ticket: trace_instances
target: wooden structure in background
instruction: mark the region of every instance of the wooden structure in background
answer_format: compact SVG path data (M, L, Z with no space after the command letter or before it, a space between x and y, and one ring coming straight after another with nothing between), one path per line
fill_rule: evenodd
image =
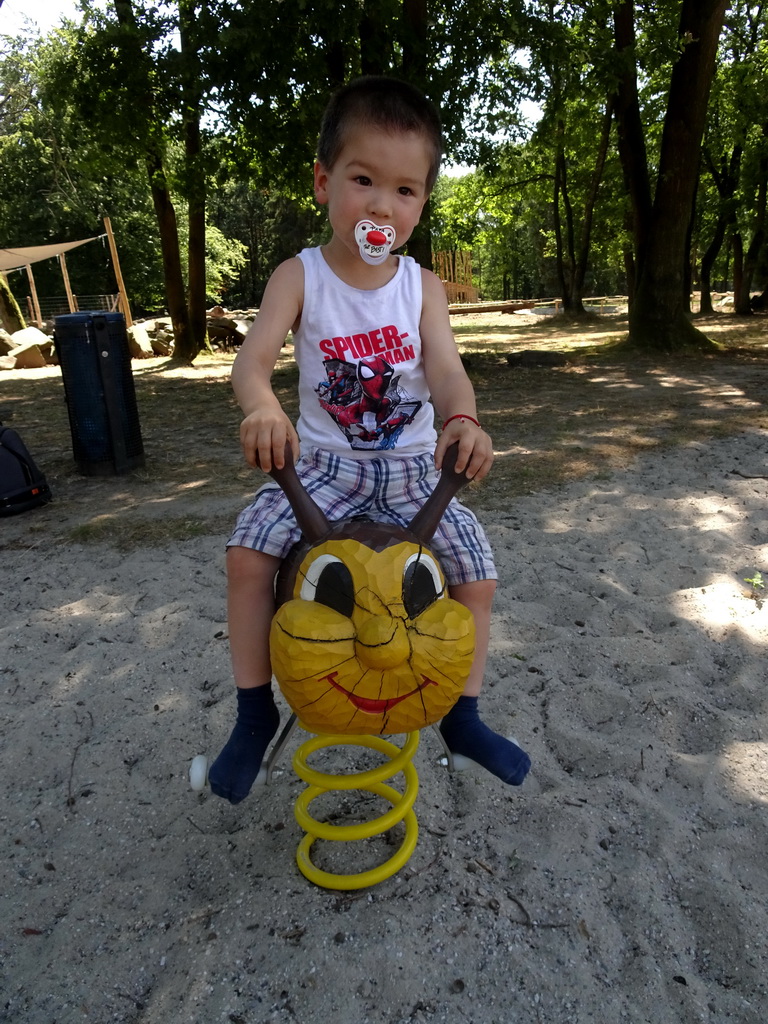
M126 290L120 266L118 254L110 219L107 215L103 219L106 231L120 298L120 310L124 315L126 326L132 326L133 322Z
M537 304L535 300L508 300L506 301L467 304L449 304L449 314L454 315L497 312L502 313L513 313L522 310L534 309Z
M60 253L58 257L61 272L64 284L70 313L76 312L76 306L74 296L72 292L69 276L66 264L66 258L64 253Z
M444 251L433 254L433 269L444 285L449 303L474 303L478 301L478 290L473 286L472 278L471 251Z
M118 290L118 305L125 318L126 326L133 324L129 302L120 266L114 235L109 216L104 216L105 234L75 241L56 244L48 244L19 248L0 248L0 272L6 273L17 270L26 270L30 290L30 294L27 298L31 320L42 326L43 318L33 273L31 268L32 264L57 257L65 286L67 301L70 312L78 311L77 298L72 292L64 253L88 243L107 237Z
M37 327L42 326L42 320L39 301L33 272L30 264L26 264L26 271L31 295L27 298L30 304L37 322Z

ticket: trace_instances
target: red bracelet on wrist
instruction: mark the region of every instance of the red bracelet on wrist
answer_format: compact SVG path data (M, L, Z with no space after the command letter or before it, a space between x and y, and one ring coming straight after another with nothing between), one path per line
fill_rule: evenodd
M480 428L480 424L477 419L467 414L455 414L445 420L440 431L444 431L446 427L452 420L459 419L463 421L468 420L479 428Z

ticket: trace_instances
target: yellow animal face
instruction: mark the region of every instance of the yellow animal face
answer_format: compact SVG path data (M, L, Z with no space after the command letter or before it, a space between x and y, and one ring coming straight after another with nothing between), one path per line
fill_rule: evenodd
M287 562L278 579L278 608L271 626L270 650L274 674L291 708L310 731L322 733L395 734L419 729L440 719L453 705L464 688L474 656L474 623L470 611L448 597L441 569L432 553L406 530L379 523L348 522L313 547L300 549L292 565Z

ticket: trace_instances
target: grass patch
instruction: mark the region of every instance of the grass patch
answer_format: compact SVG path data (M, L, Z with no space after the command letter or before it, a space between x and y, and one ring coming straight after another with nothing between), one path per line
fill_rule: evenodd
M476 391L481 420L493 438L496 458L490 478L462 492L468 504L496 515L509 514L515 496L534 493L587 475L603 481L647 451L732 435L754 427L768 428L768 352L765 317L739 318L722 314L696 320L696 326L713 335L723 347L723 354L670 357L630 353L621 344L627 318L611 315L573 323L560 316L472 315L472 319L454 318L455 335ZM0 373L0 420L19 430L51 483L55 502L31 514L4 521L0 548L40 547L54 543L111 544L122 550L157 547L219 533L225 541L238 511L265 478L245 465L239 446L240 415L229 383L232 354L202 355L191 368L156 359L132 364L146 460L145 468L120 477L85 478L76 471L59 369ZM298 413L298 376L290 343L282 349L272 380L274 392L294 422ZM565 352L570 360L565 366L509 367L505 355L523 349Z
M119 550L125 552L144 547L161 548L171 543L190 541L219 531L220 526L207 519L183 518L170 517L161 519L135 518L126 519L105 515L75 526L67 532L66 538L69 542L84 545L110 544Z

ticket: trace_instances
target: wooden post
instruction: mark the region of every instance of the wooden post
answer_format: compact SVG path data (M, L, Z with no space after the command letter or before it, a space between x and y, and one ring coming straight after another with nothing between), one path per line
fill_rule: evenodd
M126 326L131 326L133 322L131 315L127 294L120 267L118 255L110 220L106 215L103 219L107 235L119 293L121 310L125 318Z
M70 313L74 313L76 309L72 292L66 264L65 254L61 253L58 257L66 292L68 303Z
M37 321L38 328L42 327L43 322L34 278L30 264L26 264L26 269L31 292L32 301L34 310L34 314Z

